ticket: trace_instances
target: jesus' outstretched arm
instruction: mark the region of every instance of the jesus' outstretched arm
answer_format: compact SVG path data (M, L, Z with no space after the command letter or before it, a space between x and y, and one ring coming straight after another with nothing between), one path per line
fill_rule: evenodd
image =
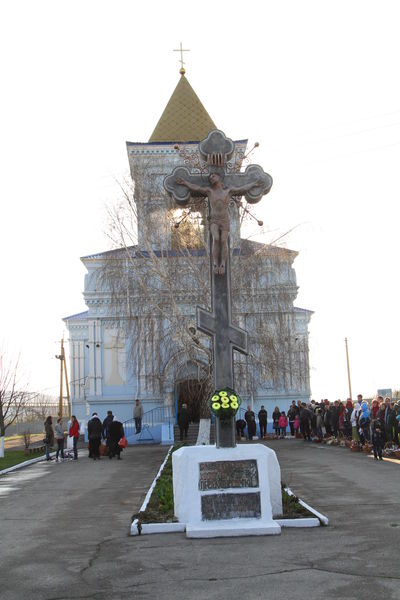
M235 195L243 194L244 193L251 190L253 188L261 185L264 183L262 179L259 179L259 180L246 184L243 185L235 188L235 187L230 188L230 194Z
M190 182L182 178L177 178L176 182L178 185L182 185L186 186L189 190L195 192L199 192L206 196L210 190L211 189L206 186L200 186Z

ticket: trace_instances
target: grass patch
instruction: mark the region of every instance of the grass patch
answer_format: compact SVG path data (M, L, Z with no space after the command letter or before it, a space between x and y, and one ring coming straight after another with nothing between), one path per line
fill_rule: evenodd
M137 514L133 515L132 521L137 517L141 523L159 523L176 522L177 520L174 516L174 503L173 494L172 471L172 453L181 447L181 445L176 445L170 454L162 472L156 481L155 486L145 511L141 511Z
M44 456L45 452L29 455L25 454L24 450L6 450L4 458L0 458L0 471L11 467L24 462L33 458L38 458L36 457Z
M315 517L315 515L311 514L308 510L299 503L299 499L294 495L289 495L285 490L286 484L282 484L282 498L283 514L283 518L292 519L310 517Z
M139 523L166 523L177 522L174 512L173 483L172 472L172 456L173 452L179 449L183 445L176 445L169 456L162 472L156 481L156 484L145 510L133 515L132 520L138 519ZM315 517L310 512L299 503L299 499L295 495L290 495L283 489L287 485L282 483L282 494L283 518L292 519L308 517Z

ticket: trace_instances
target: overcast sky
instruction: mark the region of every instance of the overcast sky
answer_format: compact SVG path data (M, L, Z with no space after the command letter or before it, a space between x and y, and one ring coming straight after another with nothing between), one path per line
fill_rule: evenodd
M399 355L399 284L398 219L400 146L399 11L397 1L235 1L205 2L59 1L3 1L0 6L0 49L2 60L0 108L1 276L0 340L8 355L19 352L31 389L57 394L59 382L58 343L65 332L61 318L87 309L82 298L84 270L80 256L107 249L105 204L117 196L114 180L127 173L126 141L147 142L179 79L178 43L191 50L185 55L187 78L216 124L231 138L261 142L254 158L274 179L273 189L253 211L267 223L266 243L295 226L283 243L300 253L295 262L299 292L295 305L315 311L310 326L312 397L333 399L348 397L344 338L348 336L353 394L373 395L378 388L400 388Z

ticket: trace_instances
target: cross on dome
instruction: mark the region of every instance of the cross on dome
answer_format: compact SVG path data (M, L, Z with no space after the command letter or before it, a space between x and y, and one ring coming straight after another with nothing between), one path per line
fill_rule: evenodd
M183 49L182 46L182 42L180 42L180 47L179 49L175 49L172 51L180 52L181 56L180 60L181 64L180 74L183 75L184 75L186 71L185 72L183 57L183 52L187 52L191 50L189 49Z

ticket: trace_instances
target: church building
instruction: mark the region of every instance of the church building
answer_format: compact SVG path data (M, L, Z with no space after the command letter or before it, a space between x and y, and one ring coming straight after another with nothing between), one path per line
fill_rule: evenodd
M163 180L176 166L184 165L196 171L198 145L216 126L188 81L182 67L178 83L148 142L126 142L133 187L132 205L136 224L135 243L129 244L121 237L121 248L81 257L86 270L84 288L85 312L64 318L69 334L71 409L81 422L96 410L102 419L110 409L122 422L132 418L135 399L140 399L145 413L167 410L174 416L184 400L188 404L191 417L195 422L202 415L201 403L210 390L204 383L210 375L210 342L196 330L196 305L209 308L209 262L207 256L207 221L204 207L186 211L174 207L163 187ZM286 411L293 400L308 401L310 396L308 329L311 311L293 306L298 292L293 264L297 251L241 239L241 211L233 205L230 214L233 321L249 333L249 356L235 355L235 388L242 397L244 409L250 403L256 412L264 404L270 419L275 406ZM240 163L246 151L247 140L237 140L235 160ZM204 236L205 245L195 237Z

